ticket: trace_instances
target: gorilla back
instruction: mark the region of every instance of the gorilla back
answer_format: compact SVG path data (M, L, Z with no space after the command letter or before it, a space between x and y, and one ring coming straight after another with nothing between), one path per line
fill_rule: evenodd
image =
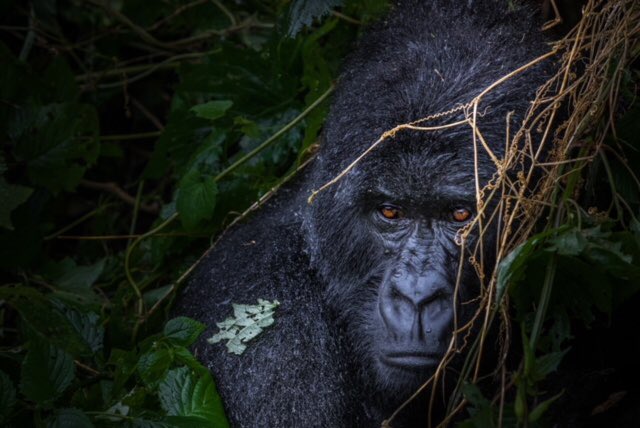
M197 356L212 370L233 426L376 426L432 374L450 345L454 322L469 319L473 305L460 305L478 295L477 272L461 256L455 234L476 216L476 171L481 186L496 170L486 153L474 153L470 127L455 127L427 133L405 128L378 146L334 185L319 193L312 205L305 202L310 193L340 173L389 128L465 104L499 78L548 51L533 12L525 7L509 11L507 2L488 0L470 2L414 0L398 3L389 17L368 32L344 67L323 134L324 139L318 155L309 168L246 223L230 230L208 255L178 301L176 312L197 318L211 328L231 314L231 303L253 303L259 298L281 301L275 324L253 341L242 356L228 354L222 346L200 342L196 347ZM537 87L546 80L545 66L536 66L514 77L484 96L481 133L498 156L504 145L507 113L514 124L519 124ZM455 122L464 119L462 109L446 117ZM491 248L492 230L484 233L485 248ZM418 423L409 416L406 425Z

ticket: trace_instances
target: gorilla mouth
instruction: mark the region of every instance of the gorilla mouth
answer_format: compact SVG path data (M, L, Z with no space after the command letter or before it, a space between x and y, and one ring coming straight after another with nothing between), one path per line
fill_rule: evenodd
M409 370L423 370L435 367L439 362L438 356L422 352L391 352L381 356L381 361L385 364L391 366Z

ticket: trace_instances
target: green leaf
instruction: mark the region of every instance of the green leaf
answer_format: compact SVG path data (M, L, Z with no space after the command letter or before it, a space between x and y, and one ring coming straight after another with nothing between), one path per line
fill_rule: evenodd
M544 401L537 406L530 412L528 417L529 423L533 423L539 420L544 413L548 410L549 406L564 394L564 390L556 395Z
M557 251L558 254L563 255L574 256L579 254L584 250L587 245L587 240L582 232L578 229L571 229L549 240L552 245L549 250Z
M0 226L13 231L13 225L11 221L11 215L12 211L27 200L33 191L33 189L25 186L10 184L6 182L4 178L0 177L0 201L3 201L0 205Z
M465 397L473 406L478 408L483 407L491 403L486 399L478 387L478 386L469 382L464 382L462 387L462 391Z
M210 101L206 103L197 105L190 109L196 116L201 118L210 120L212 121L219 118L224 116L227 111L233 104L233 102L228 100L217 100L215 101Z
M75 262L71 259L66 259L63 261L64 265L61 265L60 275L53 280L55 284L70 291L75 290L87 289L95 283L102 273L104 269L106 258L102 258L92 265L81 266L77 266Z
M211 376L208 372L197 374L185 367L170 370L160 385L158 391L161 406L169 416L191 416L201 418L211 423L213 427L219 428L228 427L228 423L224 414L221 399L216 390Z
M92 312L88 313L83 313L79 311L71 309L66 310L67 317L73 326L94 354L103 348L104 336L104 328L100 322L100 316L97 314Z
M64 408L56 411L54 415L47 421L47 428L91 428L94 426L89 418L85 413L78 409L72 408Z
M176 346L173 348L174 360L177 364L186 366L197 372L204 371L208 371L193 355L186 347Z
M567 228L562 227L557 229L552 229L539 234L532 237L523 244L521 244L503 258L500 262L498 268L496 302L500 302L509 286L515 284L522 279L528 263L539 247L549 237L561 232Z
M262 299L258 299L258 305L249 305L233 304L234 317L218 323L219 332L207 340L211 345L227 339L226 345L228 352L240 355L245 351L247 347L246 343L260 334L263 330L274 322L274 314L275 310L280 304L277 300L270 302Z
M205 329L205 325L192 319L185 317L177 317L167 322L164 329L164 335L172 344L183 346L189 346L196 340Z
M6 298L8 303L18 311L23 322L31 328L44 340L74 355L87 355L91 354L90 348L60 308L56 307L43 295L31 287L0 287L0 298Z
M468 409L468 410L471 417L459 426L471 428L490 428L495 426L491 402L485 398L479 388L474 384L467 382L465 382L462 387L462 391L466 399L474 406Z
M555 371L556 371L562 360L569 350L568 349L563 351L549 353L540 357L536 358L535 363L535 367L532 374L531 373L531 377L536 383L546 378L547 375Z
M15 404L16 398L16 390L14 385L10 378L2 371L0 371L0 425L4 424L9 420L9 416Z
M41 407L49 404L63 393L71 383L75 375L75 369L72 357L62 350L41 340L32 340L29 344L29 350L22 364L20 390L27 398L35 402Z
M23 126L13 130L16 141L15 153L18 158L27 162L27 174L32 183L46 188L56 193L62 190L70 191L74 190L89 165L93 164L99 154L98 133L98 116L94 107L86 104L64 103L30 108L26 107L15 113L22 117ZM13 122L20 122L17 118Z
M176 203L176 208L180 216L181 221L187 230L192 230L196 228L200 222L211 217L216 203L217 187L212 177L195 171L191 171L180 181Z
M113 367L114 377L114 382L113 389L115 394L120 394L130 377L135 373L139 359L137 353L134 351L126 351L121 349L113 348L109 357L108 365Z
M60 102L71 101L75 101L79 95L80 91L76 82L75 76L69 66L62 58L62 56L57 56L49 67L45 71L43 77L43 81L47 88L48 96L52 99Z
M155 386L165 375L173 361L173 357L170 351L165 348L157 348L144 354L140 357L137 367L138 373L147 386Z

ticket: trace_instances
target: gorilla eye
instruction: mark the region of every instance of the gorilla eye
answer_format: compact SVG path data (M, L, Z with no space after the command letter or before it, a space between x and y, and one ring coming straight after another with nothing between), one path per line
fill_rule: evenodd
M404 217L404 213L400 208L390 205L383 205L379 207L379 211L383 217L389 220L396 220L401 218Z
M452 211L452 217L454 221L458 222L462 222L466 221L471 218L471 213L468 209L462 208L457 208Z

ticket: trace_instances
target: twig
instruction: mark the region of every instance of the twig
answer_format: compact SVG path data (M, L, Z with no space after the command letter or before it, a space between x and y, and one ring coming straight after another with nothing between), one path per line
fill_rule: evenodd
M136 199L130 195L116 184L113 182L97 182L84 179L80 183L82 186L90 189L105 191L112 194L130 205L135 206L136 204ZM159 214L160 206L156 203L152 204L140 203L140 210L155 215Z

